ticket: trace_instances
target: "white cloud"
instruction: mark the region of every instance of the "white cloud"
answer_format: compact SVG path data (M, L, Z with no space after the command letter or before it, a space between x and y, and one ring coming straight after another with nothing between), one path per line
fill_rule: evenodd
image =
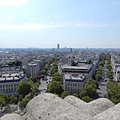
M102 28L110 26L107 24L93 23L81 23L83 22L79 23L54 23L51 22L47 24L42 23L44 24L42 24L36 23L38 24L32 23L23 23L20 25L0 25L0 30L36 30L47 29L51 28L49 29L54 28L69 28L76 27L80 28L83 27L81 28L86 27L91 27Z
M29 30L40 29L47 28L47 26L46 25L38 24L26 24L24 25L0 25L0 29L3 30L18 30L16 29L21 30Z
M29 0L0 0L0 7L9 6L19 6L25 4L29 2Z
M46 24L42 23L44 24L36 23L38 24L32 23L21 23L21 25L6 25L8 24L5 25L1 24L0 26L0 30L39 30L43 29L56 28L68 27L66 24L62 23L53 23L51 22Z
M97 28L108 27L110 25L106 24L97 22L96 23L94 22L88 23L84 23L80 22L82 23L78 23L74 26L79 27L96 27Z

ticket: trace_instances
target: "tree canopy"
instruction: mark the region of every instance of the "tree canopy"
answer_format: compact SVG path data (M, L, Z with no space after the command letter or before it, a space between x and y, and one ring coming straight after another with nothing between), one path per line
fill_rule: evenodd
M8 97L5 95L0 94L0 108L2 112L3 107L8 103Z
M107 98L111 100L112 102L116 104L120 102L120 85L119 85L116 83L110 81L110 82L107 83Z
M19 93L19 95L25 96L31 92L32 91L31 87L32 88L31 84L27 83L29 82L24 81L18 84L17 92Z
M62 93L64 91L62 86L60 82L56 81L52 81L52 82L48 84L46 92L53 93L54 94L58 94L60 96Z
M84 87L84 88L80 94L80 97L85 100L86 96L89 96L86 98L90 97L91 99L89 100L94 99L98 98L97 97L97 92L96 91L98 87L98 83L94 80L90 78L86 83ZM86 100L86 102L87 102L87 101Z
M61 81L61 75L57 72L53 74L52 79L54 81Z

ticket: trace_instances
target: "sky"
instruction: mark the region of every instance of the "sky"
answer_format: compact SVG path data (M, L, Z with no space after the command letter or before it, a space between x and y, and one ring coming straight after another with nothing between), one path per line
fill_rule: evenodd
M90 48L120 48L120 0L0 0L0 48L26 48L30 47L39 48L56 48L59 43L61 48Z

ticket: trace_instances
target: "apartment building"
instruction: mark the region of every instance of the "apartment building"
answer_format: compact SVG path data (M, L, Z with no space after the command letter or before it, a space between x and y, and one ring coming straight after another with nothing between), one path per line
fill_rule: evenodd
M27 64L27 72L26 73L28 77L31 76L36 76L40 74L40 65L37 63L31 63Z
M0 93L8 95L18 95L17 90L18 84L21 82L26 80L26 75L22 73L24 72L17 72L16 70L16 73L12 73L6 74L3 73L0 77Z
M85 83L87 79L86 80L86 76L82 75L69 74L65 74L63 78L63 82L64 90L69 94L73 94L74 93L79 94L83 89Z
M73 66L63 65L61 66L62 72L63 75L67 73L77 74L78 75L82 74L86 76L88 77L86 78L91 78L93 75L93 65L91 64L85 64L81 66Z

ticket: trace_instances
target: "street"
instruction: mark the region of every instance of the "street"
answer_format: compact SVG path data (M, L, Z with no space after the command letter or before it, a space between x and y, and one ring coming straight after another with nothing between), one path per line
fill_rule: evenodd
M100 82L99 83L99 89L97 89L98 97L100 98L104 98L107 93L107 87L106 87L108 80L106 77L106 70L107 72L106 66L104 66L102 72L102 77Z
M41 93L45 93L46 89L47 89L47 85L52 81L52 78L50 76L46 76L43 80L42 77L40 81L41 83L39 87L39 95Z

